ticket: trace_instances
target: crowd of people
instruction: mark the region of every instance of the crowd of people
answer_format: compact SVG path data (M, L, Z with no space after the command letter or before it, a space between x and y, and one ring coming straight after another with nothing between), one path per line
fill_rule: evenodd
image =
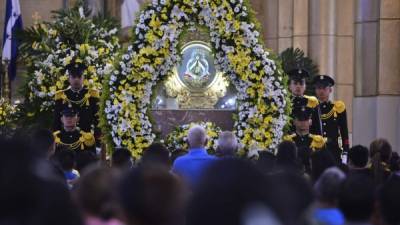
M289 89L291 93L292 113L289 131L274 151L257 151L245 156L238 156L239 141L234 133L226 131L220 133L216 153L210 155L205 147L207 143L206 131L200 126L193 126L188 133L187 140L189 147L188 151L177 150L170 153L162 143L153 143L144 151L140 160L134 160L129 149L116 148L109 161L105 160L101 131L99 127L99 92L83 86L86 66L75 62L66 66L70 87L55 94L54 122L52 132L48 130L37 130L33 132L18 132L11 138L0 138L2 153L0 160L0 224L25 225L64 225L204 225L259 225L263 224L280 225L324 224L329 225L359 224L388 225L400 224L400 216L396 211L400 206L400 159L397 153L393 152L390 143L383 139L374 140L369 147L358 145L350 148L347 125L346 107L342 101L330 101L330 95L335 82L329 75L316 75L312 81L317 97L305 95L307 71L297 68L289 72Z
M391 150L391 145L385 139L379 139L372 142L369 148L359 145L349 148L347 163L338 162L328 149L318 149L305 154L291 141L283 141L278 147L275 154L262 150L255 159L237 157L238 141L233 133L225 131L220 134L216 155L210 155L205 148L207 141L206 131L201 127L195 126L189 130L187 139L190 147L187 153L178 152L170 153L162 143L154 143L147 148L139 161L135 161L127 149L121 148L115 150L109 162L100 160L95 152L82 150L78 152L70 149L55 149L55 136L49 130L36 130L29 139L18 134L11 138L1 138L2 154L0 158L0 224L19 224L112 225L201 225L269 224L273 225L316 224L338 225L343 224L360 224L391 225L400 224L400 215L396 212L400 207L400 187L399 156Z

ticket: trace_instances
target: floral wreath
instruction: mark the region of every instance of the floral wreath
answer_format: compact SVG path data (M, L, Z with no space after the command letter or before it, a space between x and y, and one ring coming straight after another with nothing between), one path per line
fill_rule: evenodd
M54 104L54 96L57 91L66 89L69 86L66 66L72 63L77 63L86 65L84 85L90 89L102 90L102 78L112 72L112 65L120 47L119 42L117 25L113 22L103 18L88 18L89 11L80 2L73 8L55 12L54 22L49 22L37 23L32 27L25 30L22 34L22 48L23 57L28 66L28 77L26 89L26 94L29 101L35 106L39 106L41 111L51 111Z
M208 28L210 35L212 47L215 53L215 66L220 71L224 71L238 91L238 115L234 126L234 130L240 141L242 146L274 151L283 136L283 129L287 122L290 108L289 100L287 96L287 79L276 57L269 52L265 50L259 38L259 34L253 21L255 16L251 14L249 2L240 0L153 0L141 13L134 29L134 39L127 52L122 57L114 72L110 75L106 90L110 91L103 98L104 127L110 135L108 141L114 146L123 146L128 148L136 158L140 157L144 148L155 139L148 113L151 100L152 88L159 80L171 74L172 68L181 60L178 53L179 37L183 30L198 25Z
M188 147L187 138L188 132L192 127L197 125L202 126L205 130L207 134L208 142L206 148L208 151L215 152L215 151L217 147L217 140L221 131L221 129L211 122L202 122L198 123L194 123L186 124L176 127L174 131L173 131L167 136L166 141L166 147L172 152L179 150L188 151Z

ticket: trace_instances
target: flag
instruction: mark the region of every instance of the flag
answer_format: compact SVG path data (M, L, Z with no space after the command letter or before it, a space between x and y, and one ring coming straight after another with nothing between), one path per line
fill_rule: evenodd
M6 5L5 23L4 27L3 38L3 44L2 59L3 61L7 60L9 62L8 69L9 79L12 80L16 77L16 63L18 51L18 44L17 40L15 36L15 31L22 28L22 19L20 7L19 0L7 0Z

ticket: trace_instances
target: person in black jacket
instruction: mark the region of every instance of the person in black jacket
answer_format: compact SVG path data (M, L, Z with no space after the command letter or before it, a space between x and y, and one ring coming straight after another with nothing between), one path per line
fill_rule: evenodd
M56 92L55 97L54 122L53 126L53 130L61 130L62 126L61 118L62 116L61 112L67 108L71 108L75 110L79 115L79 120L77 124L81 131L89 132L93 132L95 136L98 146L101 133L101 132L98 126L99 116L98 118L99 104L99 92L96 90L86 88L83 84L86 67L85 65L77 63L73 63L67 66L66 71L68 73L70 86L67 89Z
M332 153L336 160L340 161L341 155L340 149L347 153L349 149L349 138L348 131L347 118L346 107L343 101L330 101L329 97L333 87L335 83L333 79L327 75L320 75L313 78L313 83L315 87L317 97L320 102L319 106L318 106L321 113L322 129L323 133L321 134L327 139L327 143L328 149L336 149ZM339 144L339 138L341 138L341 144Z

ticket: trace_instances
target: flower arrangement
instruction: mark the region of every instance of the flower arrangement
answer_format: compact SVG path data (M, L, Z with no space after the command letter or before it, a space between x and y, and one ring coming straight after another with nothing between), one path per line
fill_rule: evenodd
M287 122L290 106L287 91L287 79L276 56L266 50L260 40L260 34L256 27L253 16L247 0L153 0L151 4L144 8L139 17L133 32L134 36L126 54L122 55L118 65L108 78L107 86L102 105L105 121L103 122L104 128L110 135L107 140L114 146L123 146L128 148L136 158L140 157L144 148L148 146L155 138L148 113L151 100L152 88L157 82L170 74L173 68L180 60L178 45L180 34L186 29L192 29L199 25L208 29L215 58L214 64L219 71L223 71L237 89L238 113L234 128L236 134L241 142L242 147L257 145L258 149L274 150L283 137L283 129Z
M198 125L203 127L206 131L208 139L208 142L206 148L208 151L215 152L215 151L217 147L217 140L221 131L221 129L211 122L201 122L199 123L192 123L179 126L175 128L175 130L168 135L165 142L168 149L172 152L178 150L182 150L187 151L189 146L188 147L187 139L188 131L194 126Z
M10 102L3 98L0 98L0 134L4 135L8 135L10 130L14 128L15 124L15 122L17 119L18 108L17 105L10 104Z
M88 18L89 12L83 5L83 1L79 1L75 7L55 12L54 21L48 22L38 23L22 32L20 36L22 41L21 50L23 58L27 65L28 69L27 79L25 89L25 94L27 99L34 108L30 114L34 113L36 106L40 108L35 112L40 113L44 111L51 111L54 104L54 96L56 92L67 88L69 84L65 68L69 63L81 63L86 65L87 69L84 73L85 76L84 85L90 88L101 90L103 77L112 71L112 66L120 48L117 25L113 20L98 17L92 18Z

